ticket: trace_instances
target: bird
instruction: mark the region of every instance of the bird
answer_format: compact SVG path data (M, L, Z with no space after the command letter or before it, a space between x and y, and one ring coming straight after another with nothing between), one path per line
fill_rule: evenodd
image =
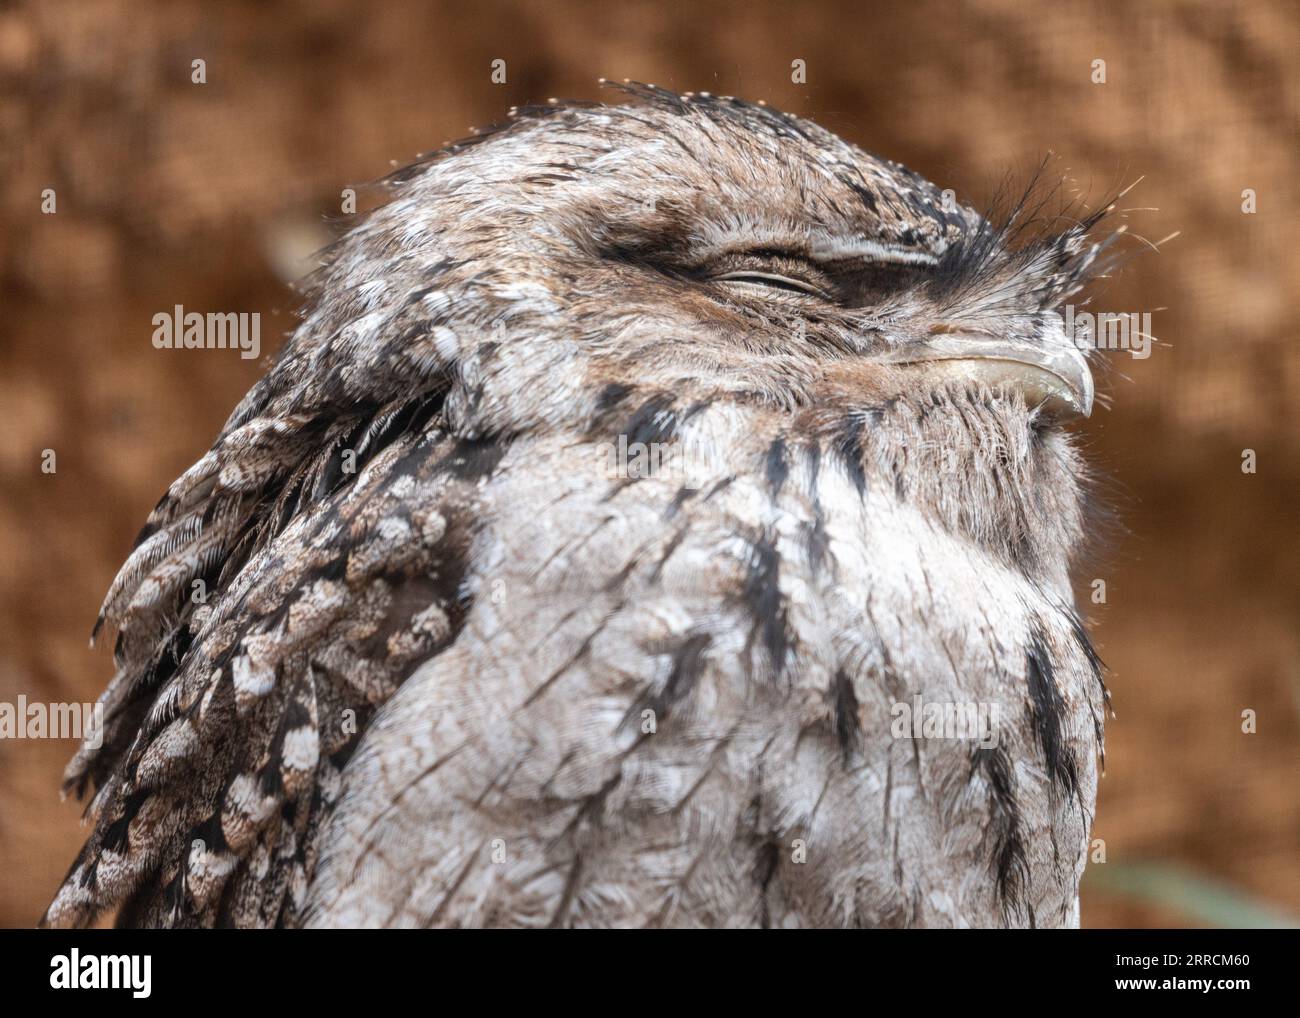
M95 633L117 632L102 728L67 765L64 792L87 798L88 838L41 921L44 926L257 927L1077 927L1109 707L1103 668L1071 584L1090 546L1096 487L1078 432L1095 403L1090 354L1065 333L1060 308L1099 274L1109 242L1098 228L1113 207L1050 216L1032 187L999 216L802 118L729 96L607 81L610 101L547 101L429 154L385 179L386 198L324 253L297 327L205 454L167 488L107 594Z

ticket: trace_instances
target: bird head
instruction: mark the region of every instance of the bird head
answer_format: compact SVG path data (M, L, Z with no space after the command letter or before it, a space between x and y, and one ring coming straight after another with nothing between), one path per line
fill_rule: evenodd
M1102 212L1076 217L1046 216L1046 202L1026 196L995 223L899 163L873 156L808 121L740 100L625 83L625 104L558 102L514 112L509 122L424 158L390 178L391 200L342 239L318 278L321 296L269 379L267 393L301 391L308 378L316 394L346 402L443 387L446 420L464 436L509 436L540 428L586 428L629 393L659 394L698 406L737 401L815 426L869 414L880 427L864 439L896 483L981 540L1024 546L1027 516L1059 517L1055 529L1077 530L1070 453L1051 437L1093 409L1093 381L1085 355L1066 334L1058 308L1086 282L1104 245L1089 237ZM971 514L961 499L982 486L992 502L1004 502L1037 476L1041 491L1070 488L1062 497Z

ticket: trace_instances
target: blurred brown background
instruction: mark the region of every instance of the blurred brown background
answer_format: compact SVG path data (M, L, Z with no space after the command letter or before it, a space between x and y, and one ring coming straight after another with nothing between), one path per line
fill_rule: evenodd
M340 190L503 115L509 106L554 95L594 98L600 75L767 100L906 164L979 204L1011 169L1025 175L1044 154L1091 197L1144 177L1125 200L1131 232L1154 240L1181 231L1160 253L1139 254L1096 296L1099 310L1150 311L1159 345L1147 361L1119 355L1106 383L1115 408L1095 414L1086 431L1126 529L1082 580L1106 579L1107 603L1092 610L1116 705L1095 831L1107 854L1085 880L1085 926L1292 923L1300 913L1300 424L1300 347L1288 309L1300 302L1300 14L1292 2L1107 4L750 2L661 4L344 2L104 3L68 1L0 6L0 421L0 700L93 701L111 672L108 650L85 647L100 598L157 495L204 449L294 320L289 266L339 213ZM0 741L0 926L34 923L81 843L77 804L58 802L57 785L71 742ZM156 351L150 317L174 306L263 313L263 361L246 361L229 351ZM56 189L57 214L40 214L42 189ZM42 449L57 451L57 474L40 473ZM192 60L206 60L207 84L191 84ZM791 82L792 60L806 60L807 84ZM496 58L506 60L507 84L489 80ZM1256 711L1258 733L1242 734L1244 709ZM1245 188L1256 191L1258 213L1242 214ZM1257 474L1240 469L1246 448L1257 452ZM1106 84L1092 82L1093 60L1106 60Z

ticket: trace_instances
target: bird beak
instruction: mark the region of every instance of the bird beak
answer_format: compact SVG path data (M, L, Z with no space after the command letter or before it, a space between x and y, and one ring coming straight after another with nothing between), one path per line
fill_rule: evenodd
M924 366L928 374L943 382L970 381L1021 392L1028 406L1039 410L1047 418L1061 423L1090 416L1094 398L1093 378L1083 353L1069 344L1062 333L1059 341L1049 345L996 338L984 333L939 327L928 339L915 345L895 350L883 358L885 362L899 365Z

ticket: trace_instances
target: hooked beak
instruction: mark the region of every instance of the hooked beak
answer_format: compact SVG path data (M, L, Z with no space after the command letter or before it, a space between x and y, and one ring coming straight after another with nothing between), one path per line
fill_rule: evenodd
M1059 341L1049 346L996 338L982 332L936 329L937 334L912 348L897 349L883 358L884 362L901 365L922 365L940 381L971 381L1021 392L1029 408L1038 407L1045 417L1060 423L1090 416L1094 398L1094 383L1084 355L1066 342L1063 333Z

